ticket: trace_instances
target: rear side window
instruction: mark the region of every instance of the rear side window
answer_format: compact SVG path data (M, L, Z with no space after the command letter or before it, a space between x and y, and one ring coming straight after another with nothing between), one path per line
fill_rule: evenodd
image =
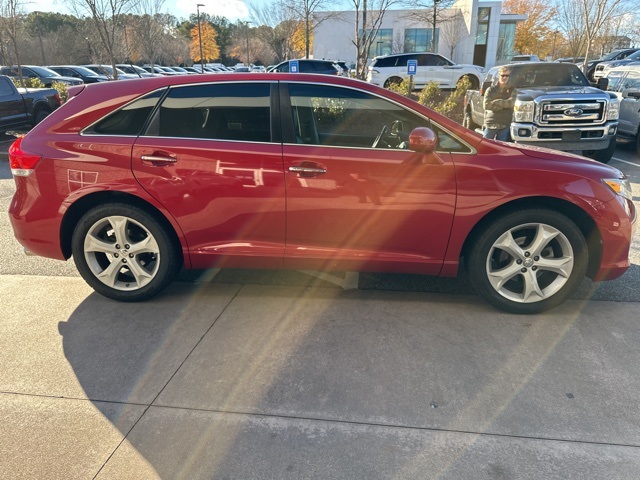
M386 67L393 67L395 66L398 59L398 57L381 57L383 58L379 58L374 62L373 66L381 68Z
M146 135L153 136L225 140L263 142L271 142L270 93L270 83L246 83L244 84L211 84L176 87L172 88L162 103Z
M84 132L90 134L119 135L136 136L140 134L157 102L163 94L165 90L158 90L142 97L132 102L106 117Z

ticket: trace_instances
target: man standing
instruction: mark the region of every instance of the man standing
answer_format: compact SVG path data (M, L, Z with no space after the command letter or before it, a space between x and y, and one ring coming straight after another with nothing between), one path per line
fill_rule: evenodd
M510 141L510 135L509 129L512 119L513 111L515 100L516 89L509 86L510 71L508 67L501 67L498 72L497 81L487 89L484 95L483 104L485 113L484 118L484 128L483 137L504 141Z

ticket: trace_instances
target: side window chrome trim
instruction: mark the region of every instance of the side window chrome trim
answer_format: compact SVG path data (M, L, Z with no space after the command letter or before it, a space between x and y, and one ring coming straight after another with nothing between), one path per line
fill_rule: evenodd
M321 82L315 82L311 83L302 81L288 80L281 83L291 84L312 85L319 85L332 87L343 88L371 95L395 105L404 110L406 110L438 127L446 133L450 135L457 141L470 150L467 152L456 152L448 150L440 151L447 153L461 155L473 155L477 154L477 150L467 142L463 140L458 136L454 134L449 130L430 118L414 110L410 110L405 106L393 100L376 93L354 87ZM285 145L292 145L312 147L333 148L355 148L360 150L368 148L356 147L337 147L322 145L309 145L285 143ZM376 149L379 150L388 150L399 151L398 149Z

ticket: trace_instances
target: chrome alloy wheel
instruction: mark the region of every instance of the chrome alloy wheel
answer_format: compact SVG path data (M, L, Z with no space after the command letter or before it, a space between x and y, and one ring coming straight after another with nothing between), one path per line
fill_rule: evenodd
M155 238L147 228L132 218L124 216L109 216L100 219L90 227L84 239L84 257L88 266L95 278L109 287L117 290L128 291L138 290L152 281L157 274L160 264L160 248Z
M574 253L569 239L558 229L550 225L539 223L530 223L514 227L505 232L493 243L486 260L486 271L489 282L498 294L512 301L520 303L532 303L541 301L551 297L559 291L568 281L574 268Z

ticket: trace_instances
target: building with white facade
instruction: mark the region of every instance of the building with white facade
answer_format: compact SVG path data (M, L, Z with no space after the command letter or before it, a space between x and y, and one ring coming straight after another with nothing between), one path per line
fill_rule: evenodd
M450 9L439 11L436 26L436 52L458 63L479 65L487 67L507 63L515 53L513 49L516 23L527 19L526 15L501 14L502 1L457 0ZM413 10L388 10L385 14L378 34L371 46L369 58L395 53L431 51L432 44L433 24L424 20L430 17L430 12L417 15ZM355 37L355 11L319 12L317 17L330 16L317 25L314 31L313 58L320 59L344 60L350 63L356 60L356 50L353 41Z

